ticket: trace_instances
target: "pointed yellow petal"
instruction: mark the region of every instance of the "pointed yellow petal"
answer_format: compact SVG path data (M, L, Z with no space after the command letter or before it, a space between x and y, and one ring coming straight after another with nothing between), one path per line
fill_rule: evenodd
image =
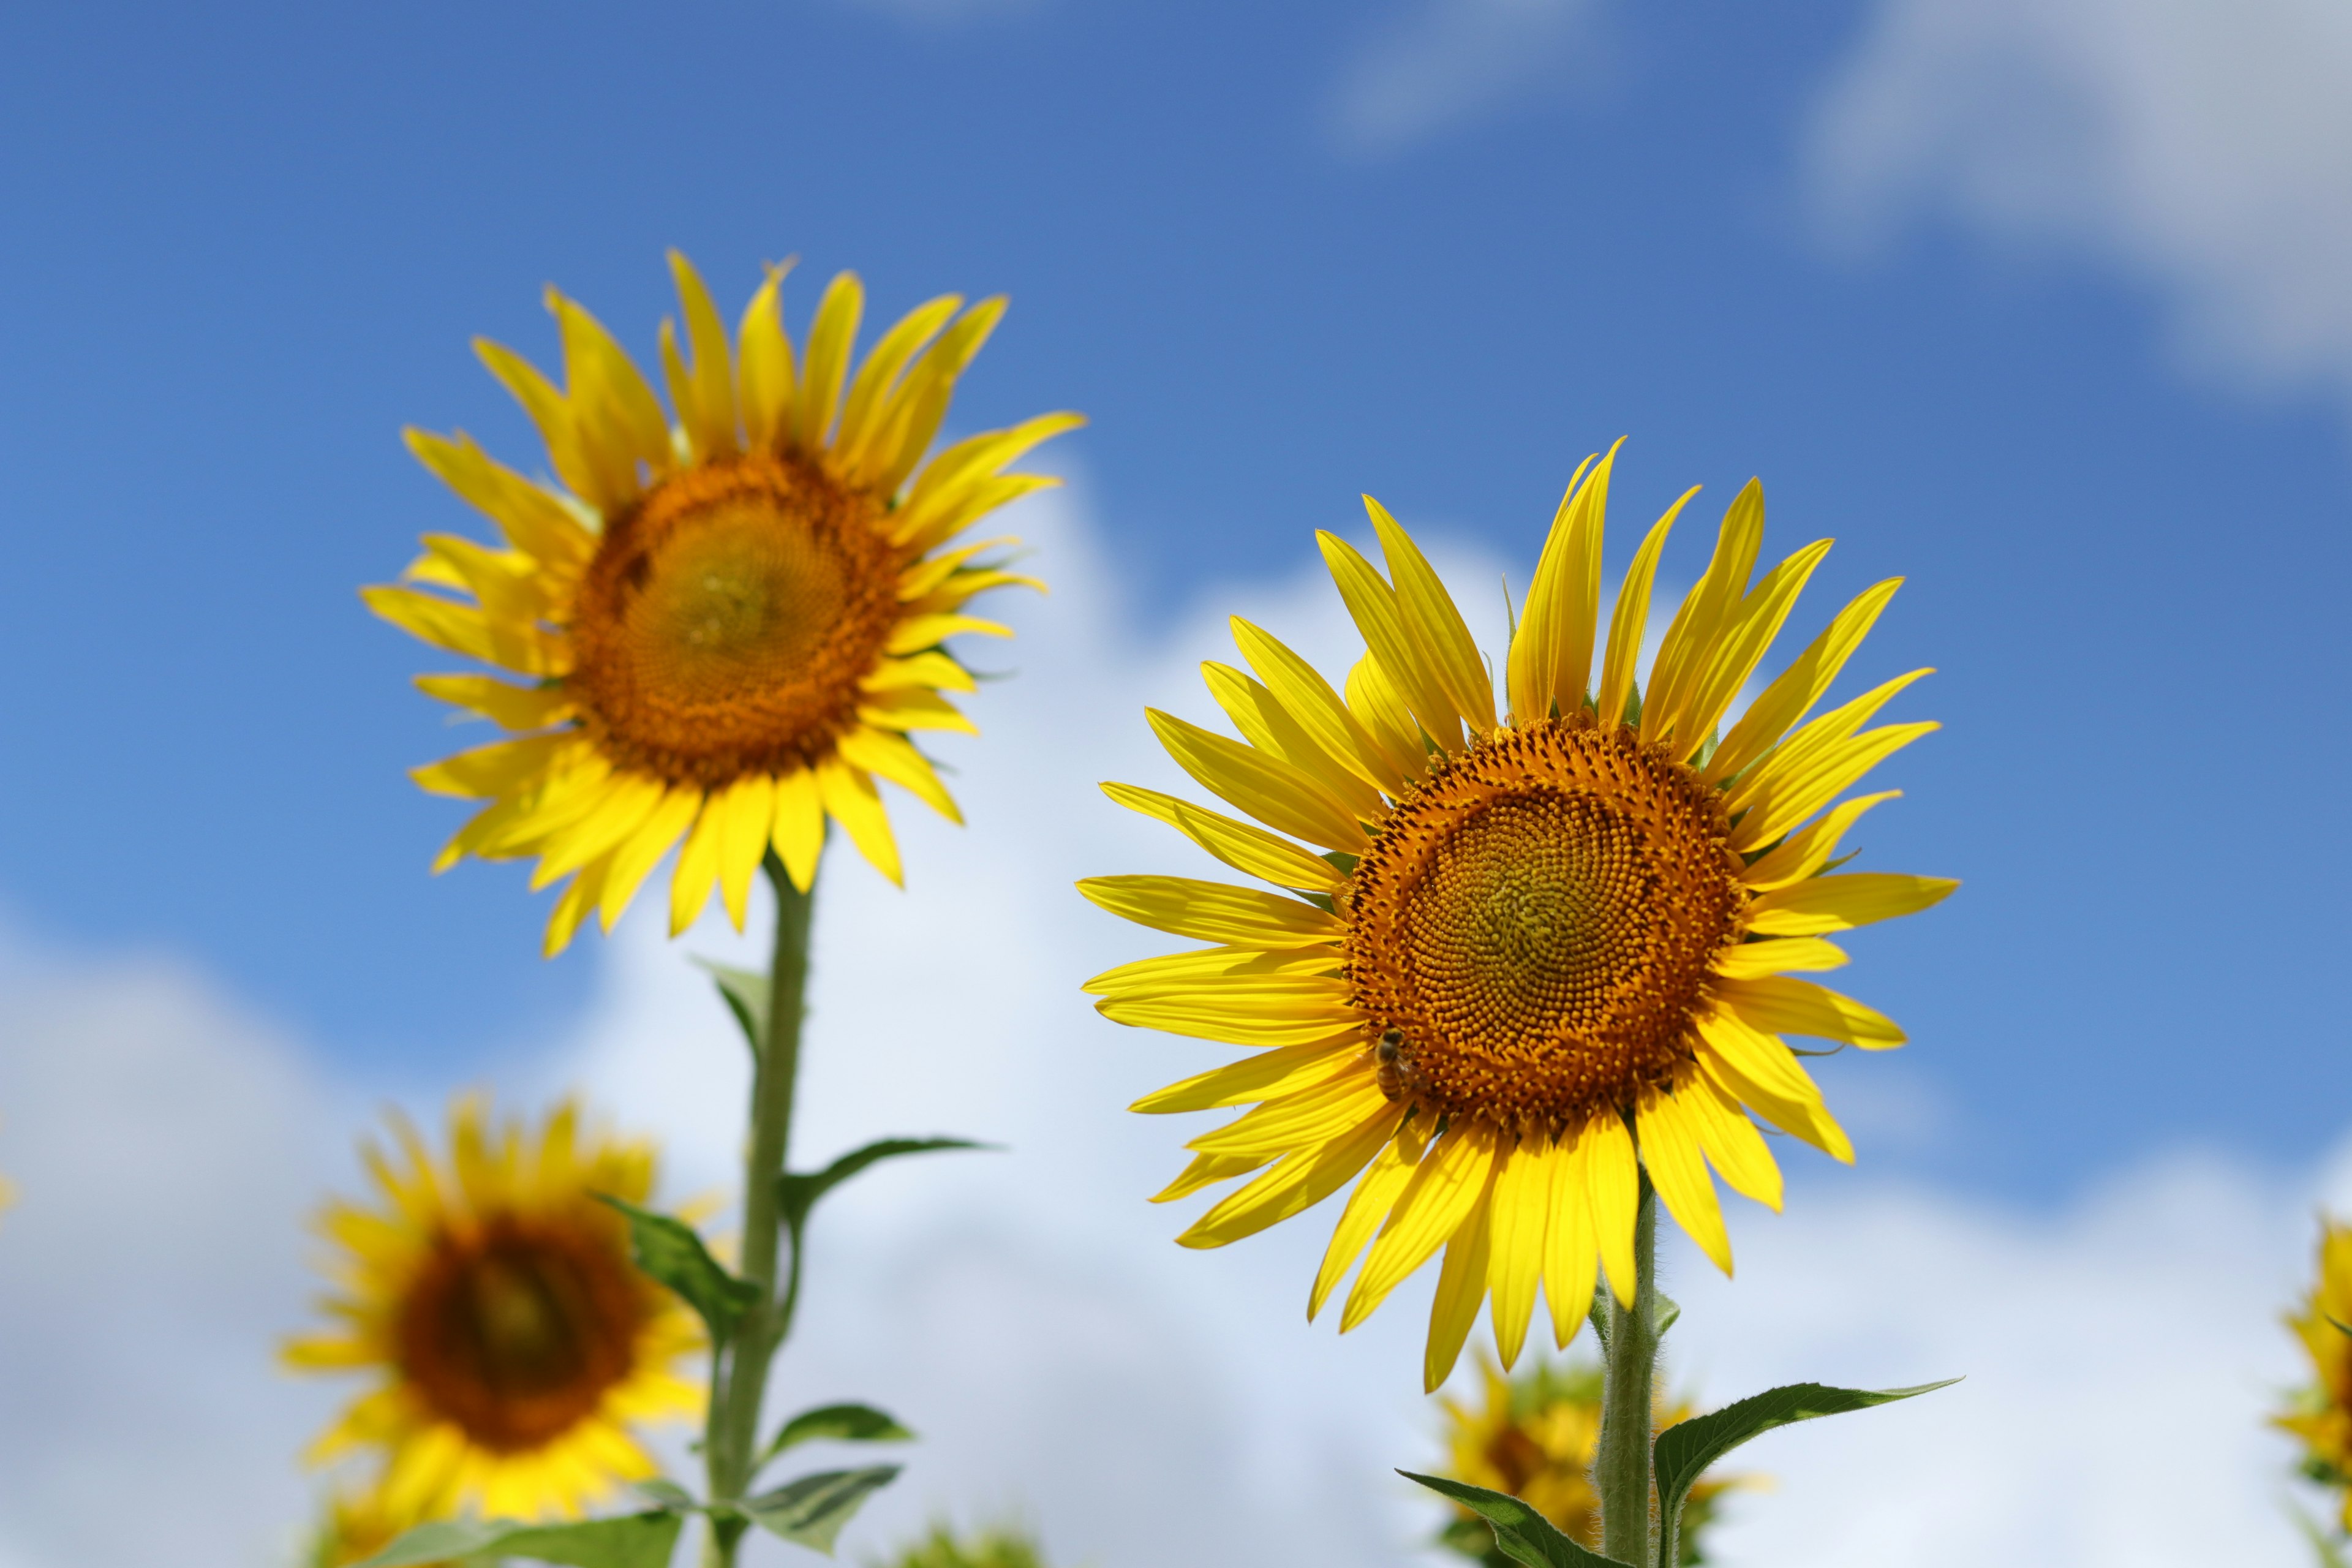
M1323 749L1267 688L1231 666L1211 660L1202 666L1205 685L1248 743L1261 752L1288 763L1305 775L1352 820L1376 819L1386 813L1381 795Z
M605 471L634 491L640 480L635 466L641 462L658 475L669 466L672 457L668 425L657 398L630 357L600 322L583 307L550 288L547 300L557 318L565 356L567 391L579 437Z
M1008 429L982 433L945 450L921 469L896 516L893 541L904 544L915 540L949 537L991 508L980 502L1004 466L1051 437L1083 426L1086 419L1074 413L1061 412L1038 416ZM875 486L878 493L888 493L887 476ZM906 458L910 465L919 453Z
M1389 761L1382 746L1355 716L1336 690L1306 660L1265 631L1236 616L1229 621L1237 647L1273 696L1326 752L1375 791L1393 795L1400 793L1407 776Z
M1384 1220L1416 1168L1404 1161L1394 1140L1381 1149L1357 1185L1329 1242L1310 1294L1307 1317L1312 1322L1331 1291L1350 1268Z
M1719 981L1715 987L1718 1004L1755 1029L1774 1034L1792 1034L1843 1041L1866 1049L1895 1048L1908 1038L1890 1019L1862 1004L1810 982L1778 976L1765 979Z
M730 920L739 932L745 928L751 887L771 843L774 823L775 781L772 775L751 773L741 779L713 802L713 810L721 822L717 848L717 870Z
M1550 1226L1550 1166L1549 1142L1525 1139L1499 1154L1490 1207L1490 1248L1486 1286L1491 1296L1491 1318L1498 1354L1506 1371L1514 1366L1525 1341L1543 1271L1546 1240Z
M1588 1149L1580 1131L1544 1150L1543 1180L1549 1186L1548 1224L1543 1258L1543 1288L1558 1348L1565 1350L1589 1315L1598 1278L1597 1243L1589 1193Z
M1850 960L1846 954L1833 944L1814 937L1801 936L1777 940L1752 941L1730 947L1717 955L1710 967L1717 975L1730 979L1752 979L1795 972L1822 972L1844 966Z
M900 785L948 820L961 825L961 812L936 774L930 762L899 733L860 727L842 734L836 745L843 762Z
M1422 728L1450 752L1465 749L1460 720L1435 671L1426 667L1418 656L1392 588L1354 548L1329 532L1318 531L1318 541L1328 570L1370 654Z
M1114 994L1139 989L1159 989L1178 982L1211 975L1245 976L1311 973L1335 979L1341 954L1328 945L1271 951L1234 946L1218 946L1140 960L1111 969L1087 981L1081 989L1089 994Z
M596 512L606 514L634 495L634 486L618 495L609 492L605 475L583 446L572 406L564 394L525 359L499 344L478 337L473 345L488 369L522 405L546 444L551 467L562 483Z
M1269 1051L1191 1078L1144 1097L1129 1107L1134 1112L1161 1114L1216 1109L1281 1098L1359 1068L1362 1047L1360 1039L1341 1038Z
M1364 1070L1338 1077L1255 1106L1230 1123L1190 1141L1185 1146L1197 1152L1234 1154L1303 1150L1335 1140L1389 1106L1373 1073Z
M1211 1002L1195 996L1179 997L1129 994L1106 997L1097 1003L1097 1012L1117 1023L1239 1046L1265 1048L1298 1046L1338 1038L1360 1040L1360 1025L1343 1008L1344 987L1330 988L1330 1000L1308 1010L1294 1003L1252 1001L1249 997Z
M542 946L543 956L551 958L565 951L582 921L601 900L604 879L613 859L609 853L584 866L562 892L551 914Z
M556 568L576 568L592 555L596 542L564 502L543 488L489 458L474 440L462 433L446 438L410 427L403 432L404 441L420 461L460 497L495 521L513 546Z
M514 731L538 730L572 716L576 707L569 694L560 686L518 687L492 677L467 675L430 675L415 677L415 684L426 694L488 717L504 728Z
M867 773L837 759L827 759L814 770L818 795L830 818L842 824L851 841L873 867L894 884L903 887L903 875L895 839L876 786Z
M645 823L615 849L600 900L603 930L609 934L649 872L677 841L704 806L705 794L698 785L671 787Z
M1819 1089L1796 1058L1778 1037L1752 1027L1729 1014L1701 1014L1696 1023L1704 1047L1699 1055L1701 1068L1724 1089L1783 1131L1808 1142L1844 1163L1853 1163L1853 1152L1849 1139L1824 1108Z
M570 734L558 734L499 742L475 748L411 771L411 778L426 792L462 798L480 798L506 794L548 768L577 744Z
M1712 1079L1702 1075L1676 1090L1709 1163L1731 1188L1777 1212L1782 1207L1783 1184L1780 1172L1767 1145L1737 1100Z
M710 799L696 821L682 847L671 883L670 935L675 939L698 919L719 876L721 811L719 799Z
M1720 742L1703 774L1710 784L1735 777L1771 749L1790 728L1799 723L1831 684L1866 635L1904 579L1891 577L1874 585L1852 601L1795 660L1758 698Z
M1490 1262L1490 1214L1498 1158L1494 1163L1476 1201L1447 1240L1445 1256L1433 1300L1424 1354L1424 1393L1433 1392L1449 1375L1474 1323L1486 1290Z
M1604 729L1625 721L1627 705L1634 691L1639 657L1647 622L1650 598L1659 557L1678 513L1696 491L1696 486L1678 499L1651 529L1622 582L1612 616L1596 703L1600 721Z
M1105 782L1100 787L1115 803L1173 826L1217 858L1241 871L1280 886L1328 893L1341 886L1345 879L1330 863L1301 849L1286 839L1171 795L1129 784Z
M1315 1147L1295 1150L1253 1183L1221 1201L1177 1238L1179 1245L1198 1248L1223 1246L1306 1211L1353 1179L1391 1139L1403 1111L1383 1102L1364 1114L1359 1123Z
M1341 1332L1349 1331L1370 1314L1385 1298L1454 1234L1485 1191L1495 1159L1492 1141L1465 1128L1449 1131L1419 1162L1374 1243L1342 1312Z
M1665 1209L1727 1277L1732 1273L1731 1252L1713 1184L1703 1161L1696 1132L1678 1096L1658 1092L1646 1098L1637 1111L1638 1140L1643 1162Z
M1147 709L1147 721L1172 758L1205 788L1277 831L1343 853L1360 854L1370 842L1359 821L1307 773L1281 758L1205 730L1155 709Z
M1622 438L1596 464L1589 458L1563 497L1537 567L1507 662L1513 721L1523 725L1554 713L1572 714L1582 705L1588 691L1596 632L1606 502L1614 458Z
M1430 671L1455 710L1478 733L1487 733L1496 727L1491 678L1463 617L1442 582L1408 534L1377 501L1366 495L1363 500L1383 549L1403 627L1420 666Z
M1896 694L1932 671L1923 668L1906 673L1810 721L1772 750L1761 762L1740 776L1726 796L1726 807L1736 817L1749 810L1762 796L1786 788L1790 777L1816 766L1824 756L1851 738Z
M659 780L639 773L615 773L609 778L593 806L547 839L530 881L534 890L543 888L616 847L644 825L662 801L667 788Z
M862 283L853 272L837 273L822 298L809 333L806 360L795 399L793 444L803 451L817 453L827 447L863 308Z
M1175 1201L1216 1183L1259 1169L1269 1163L1269 1157L1254 1155L1236 1156L1202 1154L1195 1156L1172 1183L1148 1201L1154 1203Z
M1618 1115L1607 1111L1588 1121L1578 1141L1584 1168L1584 1183L1599 1257L1619 1304L1631 1308L1635 1282L1633 1247L1639 1196L1639 1172L1633 1138Z
M1748 866L1740 878L1753 893L1761 894L1810 879L1821 873L1836 851L1843 836L1862 815L1877 805L1900 796L1901 791L1889 791L1843 801L1817 821L1790 836L1780 845Z
M997 295L975 303L913 363L867 445L857 476L872 493L887 496L895 493L919 464L944 421L959 378L1003 318L1008 301ZM1074 427L1084 420L1076 416L1047 416L1072 421L1060 428Z
M683 254L673 248L667 254L692 353L692 362L674 382L672 396L694 460L705 463L736 451L738 423L734 390L734 372L725 326L700 276Z
M1671 716L1661 734L1667 735L1676 760L1688 760L1717 727L1726 710L1762 660L1811 575L1832 545L1827 540L1806 546L1781 563L1740 602L1714 648L1697 672L1685 706Z
M1407 781L1421 779L1428 770L1428 755L1419 731L1396 689L1372 657L1367 654L1352 668L1346 684L1346 703L1368 732L1373 736L1389 765Z
M1681 605L1662 640L1644 696L1643 734L1655 739L1663 724L1685 710L1695 686L1738 604L1745 594L1761 541L1764 514L1761 484L1751 479L1727 509L1709 565Z
M1953 879L1886 873L1853 873L1813 878L1762 895L1751 907L1750 931L1768 935L1801 935L1839 931L1919 912L1941 901L1959 885Z
M761 285L748 306L739 330L740 362L737 374L737 395L748 447L753 450L770 449L787 442L793 428L797 388L794 352L782 323L780 289L793 262L789 260L779 266L771 266Z
M1913 742L1940 729L1940 723L1932 721L1878 727L1825 747L1804 764L1777 769L1748 796L1748 810L1734 827L1729 841L1731 847L1743 853L1769 845L1813 816L1883 761Z
M855 469L865 462L868 445L889 409L888 395L910 359L933 338L963 304L962 297L950 294L928 301L900 320L871 349L859 368L844 405L836 445L844 464Z
M805 768L778 776L775 782L774 816L772 844L796 890L805 894L811 890L825 837L825 816L814 774Z
M1129 875L1086 879L1076 885L1080 892L1099 907L1135 922L1181 936L1263 949L1296 947L1318 941L1338 942L1345 929L1330 913L1297 900L1254 889L1193 879L1160 876Z

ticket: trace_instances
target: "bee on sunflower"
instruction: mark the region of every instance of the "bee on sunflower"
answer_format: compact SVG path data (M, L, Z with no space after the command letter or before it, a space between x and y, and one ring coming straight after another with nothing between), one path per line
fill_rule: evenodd
M1211 945L1122 965L1087 983L1111 1020L1242 1046L1253 1054L1150 1095L1133 1108L1151 1114L1250 1108L1187 1144L1194 1157L1157 1202L1241 1181L1177 1239L1192 1247L1222 1247L1297 1215L1353 1184L1307 1302L1310 1319L1353 1270L1339 1325L1350 1330L1442 1248L1423 1368L1427 1389L1445 1380L1484 1303L1507 1368L1521 1351L1540 1288L1560 1347L1585 1320L1604 1273L1615 1314L1601 1465L1610 1556L1647 1563L1651 1390L1658 1321L1652 1258L1657 1201L1727 1274L1732 1258L1714 1179L1777 1209L1782 1176L1752 1117L1845 1162L1853 1151L1786 1035L1885 1050L1906 1037L1884 1014L1806 977L1846 963L1834 933L1930 908L1957 885L1940 878L1845 870L1844 835L1894 791L1840 799L1874 767L1937 725L1870 722L1923 668L1813 713L1900 584L1867 588L1737 714L1734 710L1830 543L1814 542L1757 576L1765 507L1752 481L1727 510L1708 566L1674 615L1643 681L1638 665L1659 557L1689 491L1651 529L1624 576L1597 661L1603 528L1614 450L1582 468L1559 510L1496 680L1444 584L1404 529L1366 497L1388 574L1336 535L1318 534L1323 556L1367 650L1339 687L1264 628L1233 620L1244 668L1212 661L1203 676L1238 739L1150 710L1152 731L1192 779L1255 822L1124 783L1103 785L1113 800L1168 825L1263 888L1158 875L1098 877L1078 884L1092 902L1139 925Z
M301 1373L362 1373L372 1382L312 1447L310 1458L322 1464L356 1453L381 1458L381 1485L335 1509L338 1536L394 1536L412 1521L457 1512L568 1518L658 1469L636 1436L643 1424L698 1415L704 1393L677 1369L706 1348L701 1330L680 1302L633 1264L629 1225L605 1200L647 1201L656 1174L653 1145L583 1128L576 1102L560 1101L535 1133L516 1118L494 1122L484 1099L462 1097L450 1113L446 1155L436 1156L413 1124L393 1118L394 1153L371 1142L362 1147L373 1201L331 1200L319 1216L319 1229L335 1248L324 1266L332 1289L320 1306L333 1326L288 1341L283 1358Z

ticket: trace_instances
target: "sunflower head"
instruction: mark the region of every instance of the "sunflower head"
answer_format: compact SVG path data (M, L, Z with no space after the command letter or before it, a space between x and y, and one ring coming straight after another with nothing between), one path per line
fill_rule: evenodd
M1138 923L1213 945L1125 965L1087 984L1111 1019L1253 1047L1254 1055L1139 1101L1146 1112L1254 1107L1188 1144L1195 1157L1161 1199L1250 1176L1179 1238L1206 1247L1254 1233L1355 1184L1309 1300L1310 1316L1362 1257L1341 1321L1349 1329L1443 1247L1424 1376L1442 1383L1486 1299L1506 1367L1518 1355L1539 1286L1563 1347L1584 1317L1600 1270L1630 1300L1635 1208L1643 1173L1686 1232L1728 1272L1731 1256L1712 1177L1777 1208L1782 1179L1750 1115L1845 1161L1853 1150L1783 1035L1875 1049L1901 1045L1904 1033L1874 1009L1800 976L1846 962L1829 934L1932 906L1957 884L1939 879L1843 870L1842 837L1885 793L1840 799L1874 765L1936 725L1869 723L1917 670L1819 714L1814 711L1899 583L1868 588L1742 707L1739 702L1829 543L1814 542L1759 574L1763 494L1752 482L1727 510L1709 565L1671 619L1644 679L1638 667L1660 553L1688 493L1649 532L1626 574L1601 641L1600 561L1612 453L1580 471L1559 510L1504 659L1502 692L1443 584L1403 529L1367 498L1388 571L1327 533L1321 550L1367 651L1337 685L1259 626L1232 623L1243 664L1203 666L1231 737L1154 710L1150 723L1183 771L1254 823L1130 784L1105 785L1114 800L1162 820L1262 888L1160 876L1105 877L1080 885L1095 902Z
M376 1189L373 1203L330 1202L320 1228L335 1247L326 1266L332 1289L320 1304L334 1327L289 1342L285 1360L299 1371L366 1373L372 1384L312 1447L317 1462L361 1449L381 1453L385 1479L369 1506L389 1519L412 1521L470 1508L499 1516L572 1515L619 1483L653 1475L655 1466L630 1431L636 1422L695 1415L703 1396L674 1366L702 1345L698 1329L684 1307L634 1267L624 1221L599 1195L644 1202L655 1179L651 1145L583 1131L574 1105L559 1104L535 1139L513 1120L493 1126L482 1100L465 1098L453 1110L446 1158L436 1159L409 1123L394 1119L395 1154L371 1144L362 1151Z
M2287 1410L2273 1417L2273 1424L2295 1436L2305 1444L2304 1470L2309 1478L2338 1493L2341 1528L2352 1532L2352 1226L2324 1217L2317 1254L2317 1276L2299 1311L2285 1319L2308 1355L2314 1373L2313 1382L2295 1393Z
M570 879L549 924L548 951L560 950L593 910L608 931L662 856L683 841L670 888L673 931L694 920L716 884L740 929L755 870L772 848L798 888L810 887L830 821L895 881L900 863L877 782L887 779L954 820L956 808L911 733L972 728L947 694L974 689L972 677L945 647L957 634L1010 635L1003 626L963 613L988 588L1036 584L987 552L1013 540L952 544L982 515L1054 479L1002 470L1039 442L1082 422L1073 414L1048 415L930 453L958 379L1002 315L1003 301L942 297L914 310L855 361L863 291L854 274L835 279L798 350L781 323L782 268L772 269L731 340L697 273L673 252L686 340L665 321L661 338L667 409L624 351L583 308L550 290L565 354L562 386L499 344L477 348L539 426L555 479L541 483L499 465L467 437L407 432L422 462L499 525L500 545L433 534L400 584L364 590L373 610L429 643L504 671L422 677L423 689L512 734L415 772L425 789L488 803L444 849L436 869L465 857L537 859L534 887Z

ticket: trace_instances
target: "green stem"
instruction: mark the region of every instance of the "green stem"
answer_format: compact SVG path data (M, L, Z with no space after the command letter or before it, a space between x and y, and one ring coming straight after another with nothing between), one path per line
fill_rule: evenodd
M1602 1554L1634 1568L1650 1568L1654 1563L1652 1448L1655 1365L1658 1344L1655 1270L1656 1194L1644 1171L1641 1175L1634 1238L1635 1289L1630 1309L1612 1297L1601 1424L1594 1477L1601 1508Z
M796 1239L790 1290L778 1292L782 1230L779 1182L787 1162L804 1005L814 894L797 890L772 854L766 864L778 908L770 977L766 1034L755 1065L745 1174L741 1277L758 1288L758 1300L740 1324L726 1355L723 1373L714 1372L714 1394L705 1429L709 1503L722 1506L745 1497L751 1480L766 1381L772 1356L787 1331L801 1268ZM746 1522L738 1517L713 1520L703 1555L706 1568L731 1568Z

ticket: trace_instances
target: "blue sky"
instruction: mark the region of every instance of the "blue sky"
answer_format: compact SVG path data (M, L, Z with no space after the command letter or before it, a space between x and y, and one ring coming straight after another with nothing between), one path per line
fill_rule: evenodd
M1062 451L1138 619L1164 628L1231 585L1303 571L1317 527L1357 527L1356 492L1527 571L1559 488L1585 452L1629 434L1613 558L1674 492L1698 480L1716 507L1760 473L1780 548L1836 535L1808 615L1893 572L1912 579L1866 654L1870 672L1939 668L1901 710L1948 726L1890 770L1910 798L1871 820L1869 862L1968 879L1945 910L1860 942L1857 987L1909 1023L1919 1044L1888 1076L1933 1105L1942 1134L1888 1155L1975 1191L2041 1202L2151 1149L2210 1141L2262 1160L2308 1161L2345 1127L2345 1039L2330 998L2348 851L2333 801L2348 758L2335 712L2347 671L2344 324L2263 268L2343 239L2293 186L2275 247L2250 251L2212 186L2065 116L2129 97L2075 39L2054 43L2054 107L2018 101L2044 39L2017 16L1967 37L1976 95L1912 106L1921 38L1958 14L1937 2L1639 9L1564 0L1423 0L1381 5L768 4L15 8L0 18L0 150L11 232L0 299L0 896L22 927L70 945L184 953L342 1067L409 1083L451 1081L586 1006L596 944L551 965L535 957L543 909L511 867L424 875L456 816L401 775L456 740L406 678L431 664L354 597L463 513L401 450L399 426L466 427L519 464L537 461L525 427L466 349L472 333L551 353L539 288L556 281L644 353L669 301L661 251L680 245L739 303L764 258L802 255L796 322L830 271L855 266L886 313L945 289L1009 292L1013 309L957 407L967 428L1069 405L1095 422Z

